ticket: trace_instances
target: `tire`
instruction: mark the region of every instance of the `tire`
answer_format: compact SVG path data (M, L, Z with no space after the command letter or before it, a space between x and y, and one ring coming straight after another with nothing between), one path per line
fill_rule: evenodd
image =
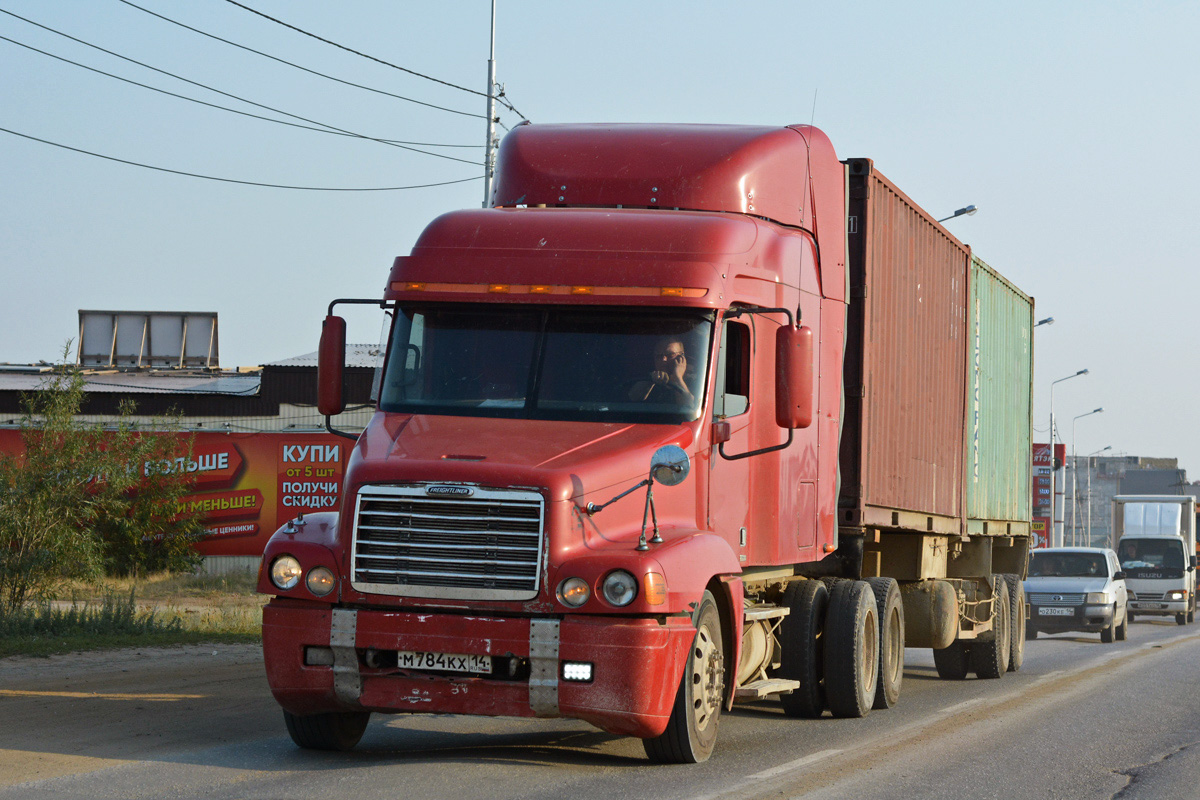
M866 580L874 595L879 622L879 646L877 688L873 705L874 709L891 708L897 703L900 695L904 669L904 650L905 644L903 607L898 584L894 579L878 577Z
M873 593L868 584L862 581L847 580L836 583L832 588L825 626L824 672L826 697L830 710L835 717L856 718L865 716L872 708L876 695L879 666L879 620Z
M1182 626L1187 624L1187 613L1183 612L1175 615L1175 620L1178 625Z
M965 679L969 671L970 652L971 646L962 640L956 640L946 648L933 650L933 656L938 675L942 680L961 680Z
M825 707L823 675L824 624L830 595L824 583L816 579L790 582L784 593L781 603L791 611L780 624L781 652L781 665L776 673L779 677L800 682L800 687L789 694L779 695L784 713L790 717L816 718L821 716Z
M307 715L294 715L284 710L283 714L288 732L295 744L303 749L342 751L351 750L358 744L369 722L370 712L338 712Z
M1023 583L1018 575L1009 574L1004 576L1008 584L1010 616L1009 622L1010 650L1008 671L1015 672L1019 670L1023 664L1024 654L1024 646L1027 636L1027 622L1025 612L1025 595Z
M1120 625L1116 629L1116 639L1119 641L1126 641L1128 637L1128 633L1129 615L1127 609Z
M1112 617L1109 624L1102 630L1100 634L1101 642L1106 644L1114 642L1116 635L1116 621L1117 607L1114 602Z
M1132 623L1136 621L1136 614L1130 611L1127 611L1127 622Z
M1025 631L1025 638L1027 641L1036 639L1038 635L1038 629L1031 623L1027 621Z
M708 759L715 745L723 702L724 676L724 657L721 622L715 599L711 592L705 591L701 601L693 616L696 632L666 728L660 736L642 740L648 758L655 763L699 763Z
M992 587L993 596L992 609L992 635L983 641L977 640L971 645L970 656L971 668L979 678L994 679L1002 677L1007 670L1011 646L1009 632L1009 622L1010 610L1007 582L1001 575L993 576Z

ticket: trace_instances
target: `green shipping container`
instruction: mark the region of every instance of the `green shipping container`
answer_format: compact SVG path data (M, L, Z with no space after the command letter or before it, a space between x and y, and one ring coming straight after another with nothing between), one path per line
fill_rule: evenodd
M972 255L968 283L968 347L965 476L968 533L999 535L1028 535L1030 531L1031 503L1031 413L1033 300L981 260Z

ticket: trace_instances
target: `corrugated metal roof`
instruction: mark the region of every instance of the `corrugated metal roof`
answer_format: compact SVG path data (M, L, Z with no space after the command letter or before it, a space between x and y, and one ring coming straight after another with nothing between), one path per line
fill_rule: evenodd
M384 351L379 344L357 344L347 343L346 348L345 363L347 367L359 367L374 368ZM314 351L306 354L270 363L266 366L285 367L317 367L318 351Z
M168 394L212 394L246 396L258 394L261 383L261 372L245 373L222 372L214 373L154 370L121 372L85 373L85 391L91 393ZM43 387L52 374L31 368L27 372L0 371L0 391L37 391Z

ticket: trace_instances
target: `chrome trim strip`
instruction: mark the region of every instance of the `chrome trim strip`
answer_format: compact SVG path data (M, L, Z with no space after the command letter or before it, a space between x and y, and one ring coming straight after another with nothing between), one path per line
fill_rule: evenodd
M558 620L530 620L530 659L529 700L531 709L540 717L556 717L560 715L558 700L559 650L559 628L560 624Z
M357 704L361 698L362 688L362 680L357 656L356 643L357 610L334 608L332 612L330 635L330 645L333 651L334 690L338 699L347 703Z

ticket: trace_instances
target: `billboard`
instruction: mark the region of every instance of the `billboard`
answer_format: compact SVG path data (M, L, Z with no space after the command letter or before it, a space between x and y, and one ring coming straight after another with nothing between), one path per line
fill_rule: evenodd
M1055 462L1059 465L1063 464L1065 459L1065 444L1055 444L1053 450L1054 459L1051 458L1051 446L1047 443L1033 443L1032 448L1032 486L1033 508L1031 532L1031 548L1052 547L1051 509L1052 505L1052 492L1056 495L1062 495L1062 485L1054 486L1052 479L1056 467Z
M206 533L196 548L204 556L260 555L273 531L300 513L338 510L345 461L354 442L328 433L226 433L213 431L182 435L194 435L192 459L179 458L163 467L196 475L195 487L185 500L191 508L201 511ZM23 447L18 429L0 429L0 452L19 453Z

